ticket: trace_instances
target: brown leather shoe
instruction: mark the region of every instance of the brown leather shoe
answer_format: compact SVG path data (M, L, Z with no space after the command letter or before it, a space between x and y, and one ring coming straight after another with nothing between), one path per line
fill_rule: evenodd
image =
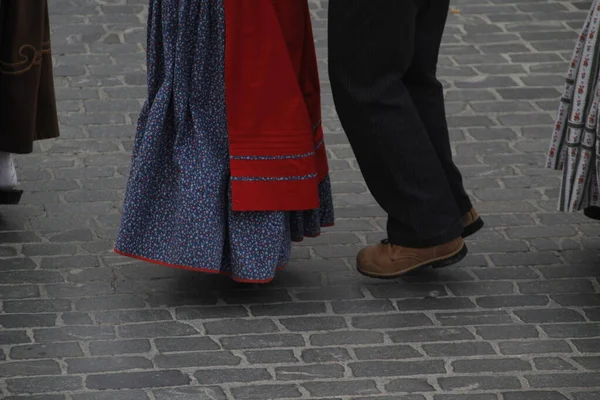
M395 246L384 240L381 244L368 247L360 251L357 257L357 268L360 273L367 276L375 278L395 278L420 268L427 267L441 268L454 264L462 260L467 254L468 250L462 238L458 238L448 243L430 248L408 248L399 246Z
M474 234L484 227L484 223L483 221L474 208L473 207L470 211L463 215L462 220L464 226L462 237L466 238Z

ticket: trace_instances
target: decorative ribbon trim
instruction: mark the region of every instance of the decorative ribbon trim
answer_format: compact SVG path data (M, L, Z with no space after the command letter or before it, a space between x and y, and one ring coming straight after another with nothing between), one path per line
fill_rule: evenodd
M231 177L231 180L236 181L295 181L312 179L317 178L318 175L315 173L307 175L301 176L279 177Z
M12 63L0 61L0 73L7 75L20 75L25 73L32 69L35 66L41 65L43 55L49 55L51 52L50 42L48 41L42 43L41 48L39 51L35 46L28 44L21 46L18 53L22 60Z

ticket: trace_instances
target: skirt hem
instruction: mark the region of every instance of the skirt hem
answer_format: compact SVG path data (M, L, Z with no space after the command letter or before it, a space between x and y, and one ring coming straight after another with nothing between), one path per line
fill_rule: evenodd
M266 279L260 280L240 278L234 277L231 272L220 271L212 269L192 267L190 266L178 265L148 258L142 256L125 253L115 248L113 251L117 254L123 256L157 265L183 270L226 276L239 283L270 283L275 278L273 277ZM282 270L288 265L285 264L276 268L276 272Z

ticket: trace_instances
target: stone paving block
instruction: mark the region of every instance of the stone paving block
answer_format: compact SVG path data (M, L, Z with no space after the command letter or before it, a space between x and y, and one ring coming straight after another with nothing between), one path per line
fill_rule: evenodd
M298 332L331 331L347 328L347 324L344 318L340 317L294 317L290 318L283 318L278 321L288 330L292 332Z
M514 293L514 286L512 282L493 282L465 282L448 284L448 286L453 293L458 296L494 295L509 294Z
M34 274L28 271L10 271L8 272L0 272L0 277L4 285L11 285L27 283L27 284L50 283L63 282L63 279L59 272L49 271L38 271ZM9 287L0 287L2 290L6 290L6 294L0 296L8 299L15 298L40 297L35 295L39 289L26 286L22 287L17 286L13 288Z
M220 341L224 349L236 350L243 349L276 348L285 347L302 347L305 343L303 337L298 334L264 334L262 335L241 335L221 338Z
M395 360L400 359L419 358L423 355L413 347L406 345L397 345L389 346L359 347L353 349L356 356L359 360Z
M446 377L438 379L438 383L443 390L459 391L480 390L514 390L522 388L521 382L515 376L458 376L456 377Z
M191 326L180 322L171 321L167 322L155 322L127 325L123 325L119 327L119 333L122 338L145 338L169 336L177 337L178 336L192 336L198 334L198 331Z
M569 345L566 341L553 340L541 341L537 340L537 341L504 342L498 344L501 354L512 355L540 354L561 353L570 353L571 349Z
M585 320L582 314L574 310L564 309L543 309L539 310L518 310L514 312L524 323L548 323L571 322L581 322Z
M388 334L393 343L398 343L441 342L450 342L470 340L475 339L475 336L468 330L461 327L455 328L440 328L418 329L413 329L390 332Z
M258 350L254 351L247 351L243 353L247 361L251 364L287 364L300 362L292 350ZM311 362L305 359L307 358L302 357L307 362ZM325 361L331 361L329 360L322 360Z
M523 307L532 306L544 306L548 305L550 301L548 297L539 295L537 296L531 295L533 296L494 296L480 297L476 299L477 305L483 308L496 308L494 309L503 308Z
M481 342L458 342L460 343L426 344L422 346L424 352L431 357L462 357L477 356L496 355L496 352L489 343Z
M434 400L496 400L498 397L498 395L493 393L483 393L479 394L448 394L434 395Z
M288 367L284 366L275 368L276 377L278 381L316 380L323 379L338 379L343 377L345 369L342 365L328 364L311 364L313 365L293 366Z
M550 338L585 338L598 336L598 329L600 329L600 324L594 323L570 323L568 324L562 324L542 325L541 328Z
M9 315L0 315L0 323L3 327L8 329L13 328L25 328L36 327L53 326L56 324L57 314L11 314Z
M300 392L297 386L293 384L274 384L270 385L261 385L237 387L232 389L231 391L233 395L234 399L245 400L279 399L290 398L297 398L302 396L302 392Z
M435 390L432 384L425 378L419 378L415 379L407 378L401 378L399 379L394 379L385 385L385 390L392 393L397 392L407 393L422 392L434 392Z
M575 400L592 400L599 395L600 395L600 391L592 391L594 392L590 392L576 393L573 395Z
M141 391L109 391L107 392L98 392L75 394L72 395L73 400L148 400L149 398L145 392Z
M434 361L374 361L357 362L349 364L354 376L359 377L381 377L412 376L438 374L443 374L447 372L443 361Z
M552 391L525 391L521 392L512 392L504 393L504 398L507 400L566 400L567 398L562 394L558 392Z
M306 363L315 363L336 362L340 362L347 361L353 359L349 353L348 349L344 348L328 347L330 348L312 348L303 350L301 356L302 360Z
M594 338L592 339L583 339L573 340L572 342L579 351L583 353L596 353L600 352L600 338Z
M214 384L237 383L249 383L261 381L268 381L274 379L267 369L255 368L239 368L237 369L220 369L200 370L195 373L194 376L201 385Z
M50 328L34 329L33 334L36 341L41 342L67 342L77 340L87 340L110 339L115 337L114 329L110 327L82 326L75 326L73 327L66 327Z
M471 299L458 297L454 298L447 298L443 297L441 298L406 299L396 301L397 308L401 311L423 311L446 310L466 310L476 308L476 306Z
M328 382L314 382L304 383L303 387L308 391L311 396L325 397L334 396L345 396L362 395L377 394L381 392L377 387L374 381L366 380L345 381L339 380L338 381Z
M85 374L105 372L122 371L138 369L151 369L153 366L152 362L147 358L134 356L126 357L110 356L112 357L103 357L81 358L69 359L65 360L68 372L74 374Z
M402 314L398 314L386 315L388 314L369 316L353 317L351 323L354 328L361 329L394 329L425 326L433 325L433 321L426 315L422 313L404 313Z
M0 375L4 377L27 376L59 375L60 375L61 371L59 364L55 361L51 360L36 360L34 361L27 361L5 362L0 365Z
M314 346L350 345L375 344L383 343L384 339L383 334L379 332L367 331L337 331L339 332L323 333L314 334L310 336L310 343Z
M191 351L196 351L219 350L220 348L218 344L214 340L209 337L201 336L203 337L194 336L190 337L182 337L158 338L153 340L158 351L162 353ZM142 343L145 347L147 340L143 340Z
M577 369L573 363L568 362L561 358L557 357L552 357L548 356L548 357L533 358L533 362L536 369L542 371L572 371Z
M31 285L23 285L19 286L0 286L0 299L22 299L35 298L40 297L39 287Z
M90 315L83 313L71 312L67 312L69 313L64 313L59 316L62 320L63 324L68 325L93 325L94 321L92 321L92 317Z
M45 289L50 297L55 298L71 298L76 299L85 296L101 296L111 294L114 290L110 282L87 282L85 283L69 283L45 285Z
M532 367L530 363L525 360L515 358L491 359L481 358L483 359L464 360L460 360L452 362L452 368L455 373L479 373L483 372L494 373L503 373L525 371L531 371Z
M114 355L129 354L146 353L150 351L151 347L150 341L145 339L132 339L130 340L95 341L89 343L90 353L94 356L103 356ZM157 345L160 351L160 346Z
M127 310L123 311L111 311L96 313L95 318L96 322L100 324L105 324L112 325L142 322L157 321L165 321L172 320L171 314L166 310Z
M98 375L89 375L86 379L86 387L89 389L104 390L152 388L187 385L190 381L189 377L180 371L172 370L164 371L132 372L117 373Z
M507 324L512 322L512 319L506 311L486 311L482 312L467 312L445 313L436 313L435 316L442 326L457 326L480 325L494 325Z
M597 308L587 309L584 310L586 317L592 321L599 321L600 323L600 307Z
M332 302L332 308L335 314L364 314L385 312L396 311L392 302L388 300L357 300L355 301L346 301Z
M417 394L412 394L408 395L395 395L397 396L391 395L374 396L364 397L358 397L352 400L397 400L398 398L401 400L426 400L426 399L423 395Z
M26 399L31 400L65 400L65 395L24 395L22 396L12 396L4 397L4 400L22 400Z
M248 312L244 307L238 306L228 306L224 307L187 307L177 308L176 311L177 319L182 320L205 320L209 319L232 318L244 317L248 316Z
M188 351L186 352L160 355L156 356L154 361L158 367L165 368L180 368L197 367L220 366L235 366L240 364L241 358L228 351L220 351L194 352Z
M525 376L532 388L597 388L598 383L598 379L600 379L600 373L586 373L574 374L551 374L531 376Z
M227 399L226 395L222 389L218 387L209 387L205 386L203 387L185 387L169 389L162 389L154 391L153 393L156 400L225 400Z
M27 334L26 330L13 330L9 331L4 331L0 336L0 345L12 345L26 343L30 343L31 341Z
M400 285L396 284L386 284L370 285L366 286L373 297L378 298L390 299L391 298L402 299L409 298L440 297L446 295L447 291L443 285L427 283L429 284L413 285L415 284L410 285L404 284Z
M52 359L58 359L68 357L79 357L83 356L83 352L79 343L75 342L69 343L34 344L11 347L10 353L11 359L17 360L20 359L41 359L45 358Z

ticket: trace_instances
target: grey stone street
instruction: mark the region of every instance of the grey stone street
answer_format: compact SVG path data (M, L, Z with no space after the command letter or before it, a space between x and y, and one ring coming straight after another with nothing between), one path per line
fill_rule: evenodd
M460 265L440 270L424 271L396 281L372 281L354 272L354 256L362 246L384 238L385 216L369 194L335 113L327 78L326 39L327 1L311 0L323 85L324 117L338 217L336 225L319 238L296 245L293 262L270 285L237 285L226 278L170 269L120 257L112 252L127 176L137 115L145 98L145 39L146 0L49 0L62 138L38 143L34 154L18 158L20 179L26 192L20 205L0 208L0 398L7 400L218 400L225 399L486 400L600 400L600 224L577 214L563 214L555 211L560 173L543 168L555 113L575 39L592 1L562 0L453 0L438 72L447 90L447 109L456 158L470 192L488 226L468 243L470 254Z

